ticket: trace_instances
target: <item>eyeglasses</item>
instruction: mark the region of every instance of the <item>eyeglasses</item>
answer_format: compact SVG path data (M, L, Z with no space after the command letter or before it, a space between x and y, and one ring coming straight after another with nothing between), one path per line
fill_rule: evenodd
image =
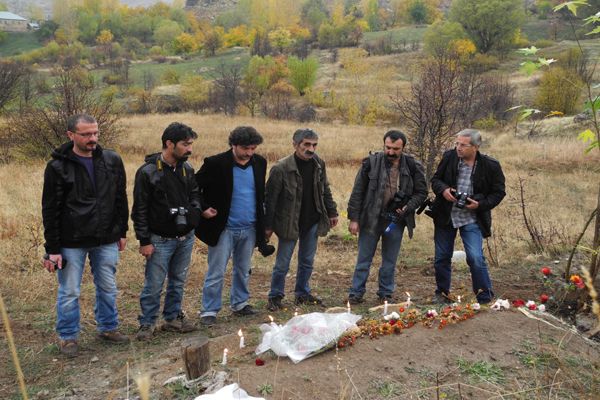
M100 133L98 131L96 132L85 133L73 132L76 134L82 137L83 138L88 139L92 137L93 136L98 137Z
M454 143L455 147L462 148L466 148L474 146L471 144L467 144L456 142Z

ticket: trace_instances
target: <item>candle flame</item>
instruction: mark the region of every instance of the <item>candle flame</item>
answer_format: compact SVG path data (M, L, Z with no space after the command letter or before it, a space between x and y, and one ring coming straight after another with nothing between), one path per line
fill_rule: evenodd
M350 304L348 300L347 304L347 308L350 308Z
M387 305L388 303L388 302L386 299L384 302L384 305Z
M226 347L224 350L224 354L227 354L228 353L228 349Z
M268 316L271 322L274 322L274 318L270 315Z
M238 331L238 336L242 337L243 335L243 333L241 329Z
M408 298L409 297L410 299L411 296L409 292L405 292Z

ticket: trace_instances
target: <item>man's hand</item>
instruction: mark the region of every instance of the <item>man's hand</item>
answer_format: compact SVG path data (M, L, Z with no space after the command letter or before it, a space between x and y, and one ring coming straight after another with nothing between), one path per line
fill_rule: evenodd
M210 207L205 210L201 214L203 218L208 219L215 217L217 214L217 210L211 207Z
M442 194L445 199L450 202L455 202L458 200L452 195L453 189L449 187L445 189Z
M53 272L58 269L62 269L62 255L60 254L49 254L47 258L44 258L43 263L44 268L49 272Z
M337 216L335 217L330 217L329 219L330 227L333 228L338 225L338 218Z
M120 251L124 251L126 247L127 241L127 239L125 238L121 238L117 243L119 252Z
M351 221L348 227L349 232L353 235L355 236L358 234L359 230L359 223L356 221Z
M265 229L265 239L267 243L269 242L271 237L273 233L273 230L271 229Z
M155 249L153 245L151 244L147 244L149 245L140 246L139 251L139 253L147 259L149 259L152 255L153 254Z
M396 209L395 211L399 216L403 216L407 208L407 205L404 206L404 207Z
M467 198L467 203L465 204L465 208L472 210L476 210L479 206L479 202L471 198Z

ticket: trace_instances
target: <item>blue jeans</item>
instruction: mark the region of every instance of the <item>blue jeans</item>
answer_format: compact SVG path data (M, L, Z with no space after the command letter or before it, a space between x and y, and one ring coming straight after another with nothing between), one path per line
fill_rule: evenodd
M362 297L366 291L366 283L368 279L371 265L380 237L382 241L381 248L382 263L379 269L379 284L377 295L380 297L392 296L395 288L395 272L397 259L399 254L405 226L405 223L400 223L388 233L383 233L375 235L367 232L360 232L358 242L358 253L357 260L352 281L352 287L348 293L354 297Z
M296 240L279 239L275 264L273 270L269 297L284 297L285 287L285 279L289 269L292 256L297 242L299 241L297 274L296 274L295 297L302 297L310 294L310 290L309 281L312 274L315 254L317 249L318 240L317 229L319 224L315 224Z
M77 339L80 329L80 307L79 303L80 289L86 257L89 257L94 282L96 289L96 300L94 309L98 332L112 331L116 329L119 323L116 305L117 290L115 276L119 255L117 243L113 243L89 248L61 248L62 258L68 262L65 268L58 270L57 276L59 285L57 300L57 315L56 330L61 340Z
M140 296L141 314L138 318L140 325L154 325L156 321L160 308L161 295L165 279L168 275L167 286L162 315L164 320L169 321L174 319L179 315L184 292L184 286L187 276L195 237L193 231L180 238L165 238L151 233L151 241L155 251L146 262L144 287Z
M473 223L457 228L447 228L435 227L434 235L435 247L435 263L434 261L436 284L437 286L436 293L449 294L451 285L451 260L454 249L454 244L457 231L459 229L465 250L467 263L470 268L473 290L476 295L477 299L480 303L486 303L490 302L494 295L486 261L483 252L483 237L480 229L477 223Z
M233 311L239 311L248 304L249 294L248 282L250 275L252 253L256 242L256 232L255 227L235 229L225 227L216 246L209 246L208 253L208 270L205 277L202 296L202 307L201 316L216 316L222 306L222 292L226 267L231 256L233 264L232 271L232 285L230 293L230 306Z

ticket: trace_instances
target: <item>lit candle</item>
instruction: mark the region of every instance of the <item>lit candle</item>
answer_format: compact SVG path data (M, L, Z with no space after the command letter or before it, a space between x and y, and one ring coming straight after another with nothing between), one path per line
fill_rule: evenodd
M405 292L407 296L407 307L410 307L411 303L411 296L409 292Z
M457 302L460 303L461 303L461 297L459 294L457 297Z
M272 324L274 322L274 318L270 315L268 316Z
M349 301L347 303L347 313L351 313L351 309Z
M227 356L228 350L226 347L223 352L222 366L223 365L224 367L227 363Z
M238 336L240 336L240 340L239 347L241 349L245 347L244 338L242 330L240 329L238 332Z
M387 315L388 311L388 302L386 299L384 302L383 314L386 315Z
M294 314L294 316L298 316L298 311L297 308Z

